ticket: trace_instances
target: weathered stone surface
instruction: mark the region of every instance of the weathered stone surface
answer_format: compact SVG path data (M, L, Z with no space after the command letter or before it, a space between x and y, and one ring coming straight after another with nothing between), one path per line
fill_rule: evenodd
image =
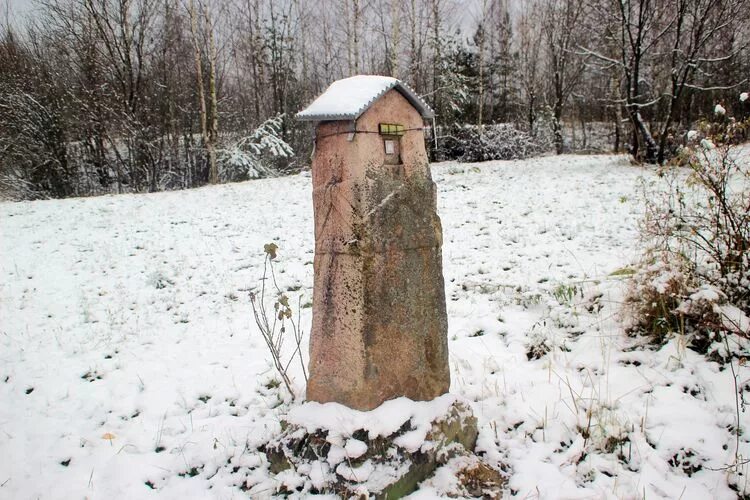
M372 430L358 429L344 436L339 434L335 422L331 422L330 428L310 427L296 423L283 422L283 433L265 446L263 450L269 462L269 470L275 474L292 472L302 479L294 482L301 487L300 492L335 493L344 498L359 494L376 498L400 498L412 492L439 467L462 457L459 466L454 467L457 476L479 494L488 488L493 472L499 479L499 474L478 460L472 453L477 437L477 421L466 404L456 401L432 422L424 439L415 446L409 435L424 423L408 419L393 434L371 436ZM341 459L341 444L355 439L365 449L360 455ZM322 471L332 471L327 480L309 478L306 471ZM368 470L368 475L358 476L355 471Z
M450 384L447 341L447 321L442 270L442 229L436 211L436 189L430 175L424 144L422 116L397 91L392 90L376 102L357 120L355 139L348 141L349 124L342 121L319 124L313 166L313 193L316 243L312 333L310 349L310 377L307 388L307 400L322 402L338 402L355 409L369 410L389 399L405 396L415 400L429 400L447 392ZM382 137L377 132L379 123L400 123L408 130L400 140L401 165L386 164Z

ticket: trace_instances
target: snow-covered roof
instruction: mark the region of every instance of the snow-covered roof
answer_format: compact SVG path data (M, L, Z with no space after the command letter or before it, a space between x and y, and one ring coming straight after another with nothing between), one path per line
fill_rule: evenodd
M424 118L432 118L434 114L431 108L407 85L396 78L373 75L358 75L333 82L329 87L304 110L296 115L298 119L309 121L342 120L355 120L363 113L376 101L392 88L398 90Z

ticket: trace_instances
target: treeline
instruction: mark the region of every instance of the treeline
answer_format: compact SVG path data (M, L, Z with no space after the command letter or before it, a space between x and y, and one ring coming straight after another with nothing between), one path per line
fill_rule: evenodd
M309 157L311 131L292 117L335 79L361 73L391 75L408 82L436 111L439 135L445 135L454 151L458 135L479 144L503 141L503 133L484 137L485 130L514 130L528 141L544 136L557 154L576 146L570 135L576 126L584 133L591 122L611 130L610 150L630 152L637 160L659 163L669 159L687 130L701 117L712 117L717 103L730 114L743 112L739 92L747 91L750 72L750 0L155 0L39 0L26 19L0 22L0 189L8 196L32 198L175 189L248 178L300 168Z

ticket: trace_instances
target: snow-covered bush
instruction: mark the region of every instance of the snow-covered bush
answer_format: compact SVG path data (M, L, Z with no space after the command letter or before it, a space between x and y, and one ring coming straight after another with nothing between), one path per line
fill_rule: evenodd
M63 113L54 102L47 102L13 85L2 85L0 89L0 195L12 199L32 199L69 196L75 192L75 182L66 149L66 136Z
M475 162L491 160L499 160L522 159L541 154L550 149L550 137L533 137L526 132L517 128L512 124L496 124L479 127L472 125L455 125L447 127L442 127L437 131L438 137L438 146L433 156L438 160L456 160L466 162Z
M220 178L222 182L242 180L273 176L277 174L277 166L276 162L280 159L286 159L294 155L294 151L288 143L283 140L281 132L284 115L278 115L263 122L253 133L234 142L227 147L219 151Z
M631 331L651 333L658 342L675 333L684 334L693 348L702 352L723 350L724 334L733 333L746 340L750 337L750 326L747 319L750 314L750 159L739 150L726 144L732 138L721 134L703 140L692 148L683 150L680 161L688 168L669 166L662 171L658 185L646 190L646 217L641 229L647 252L644 264L634 277L627 304L630 313Z
M669 262L664 254L654 258L650 264L644 265L634 274L630 292L626 300L626 306L629 311L627 329L632 333L648 333L656 343L662 343L673 335L684 335L692 348L700 352L707 353L713 341L718 340L715 329L720 325L718 314L713 311L713 303L702 301L699 307L688 307L690 297L698 291L698 281L692 277L684 261ZM716 300L721 296L717 293Z

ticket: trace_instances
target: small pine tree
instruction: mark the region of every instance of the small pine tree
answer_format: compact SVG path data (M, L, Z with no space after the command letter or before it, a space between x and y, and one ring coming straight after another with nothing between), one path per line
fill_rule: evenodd
M249 135L238 140L225 149L220 151L220 176L222 181L232 181L273 176L277 173L274 163L277 159L293 157L294 152L290 145L282 139L282 126L284 115L278 115L265 121Z

